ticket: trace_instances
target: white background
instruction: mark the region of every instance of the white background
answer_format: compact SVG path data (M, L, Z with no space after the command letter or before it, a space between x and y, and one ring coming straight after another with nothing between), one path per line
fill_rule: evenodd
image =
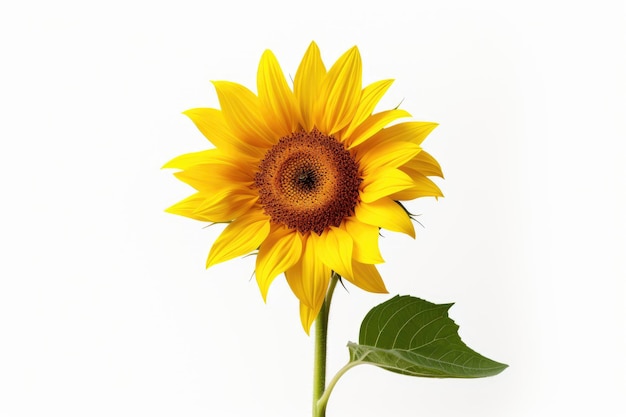
M0 244L0 416L309 416L313 341L300 328L296 300L281 277L276 280L264 305L252 276L254 258L238 259L205 271L205 257L220 229L162 212L166 207L188 195L191 190L159 167L175 155L207 148L207 142L181 112L189 108L219 106L209 80L233 80L255 89L256 65L265 48L273 49L286 73L292 75L311 40L316 41L328 66L353 44L360 46L366 83L386 78L396 78L380 109L401 105L418 119L441 123L423 145L440 160L447 178L438 182L447 197L414 202L409 208L421 215L416 240L387 231L380 244L387 263L380 267L391 294L413 294L437 303L456 302L450 313L466 343L487 356L511 365L500 376L476 380L411 379L368 366L354 368L339 382L329 402L328 416L549 416L570 414L618 416L626 415L626 247L624 142L626 138L626 9L622 1L464 1L254 2L205 0L196 2L4 2L0 8ZM350 287L336 290L330 328L329 377L347 361L346 341L357 341L359 321L372 306L387 299Z

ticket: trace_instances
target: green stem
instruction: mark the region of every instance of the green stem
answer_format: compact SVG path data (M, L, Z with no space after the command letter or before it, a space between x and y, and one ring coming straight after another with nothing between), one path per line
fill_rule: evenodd
M334 387L340 378L342 376L350 369L353 367L365 363L360 361L351 361L339 370L337 373L329 383L328 386L320 398L318 402L318 407L324 410L326 409L327 402Z
M333 271L330 281L328 290L324 301L315 323L315 339L314 362L313 400L313 417L325 417L326 402L320 403L319 401L325 390L326 364L327 340L327 333L329 313L332 296L339 277L340 276Z

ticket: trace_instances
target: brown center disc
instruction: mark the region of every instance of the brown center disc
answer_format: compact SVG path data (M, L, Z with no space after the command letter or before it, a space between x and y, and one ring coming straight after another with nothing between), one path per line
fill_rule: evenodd
M259 193L259 200L265 211L274 222L281 223L292 229L296 229L303 233L312 231L320 235L328 226L339 226L345 217L353 215L359 196L359 186L362 180L358 174L359 166L351 155L334 137L325 135L315 129L310 132L299 131L282 138L269 150L258 166L259 170L255 176L255 185Z

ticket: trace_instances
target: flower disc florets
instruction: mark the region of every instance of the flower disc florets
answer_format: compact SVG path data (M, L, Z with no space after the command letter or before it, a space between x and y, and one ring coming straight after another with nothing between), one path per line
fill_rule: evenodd
M292 229L296 229L302 233L313 231L319 235L329 226L339 226L344 218L353 214L359 195L359 186L362 181L358 174L358 166L350 153L334 137L325 135L315 129L310 132L299 131L280 139L278 143L269 150L259 165L259 170L255 176L255 185L258 189L260 202L266 212L274 222L281 223Z

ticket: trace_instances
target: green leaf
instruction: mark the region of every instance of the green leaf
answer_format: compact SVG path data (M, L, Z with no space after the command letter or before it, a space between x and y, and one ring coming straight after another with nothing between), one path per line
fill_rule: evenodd
M369 363L397 373L413 376L445 378L476 378L496 375L504 370L507 366L482 356L465 345L457 334L458 326L448 316L448 310L454 304L445 304L437 305L421 299L409 296L397 296L373 308L363 320L360 331L359 344L349 343L350 363Z

